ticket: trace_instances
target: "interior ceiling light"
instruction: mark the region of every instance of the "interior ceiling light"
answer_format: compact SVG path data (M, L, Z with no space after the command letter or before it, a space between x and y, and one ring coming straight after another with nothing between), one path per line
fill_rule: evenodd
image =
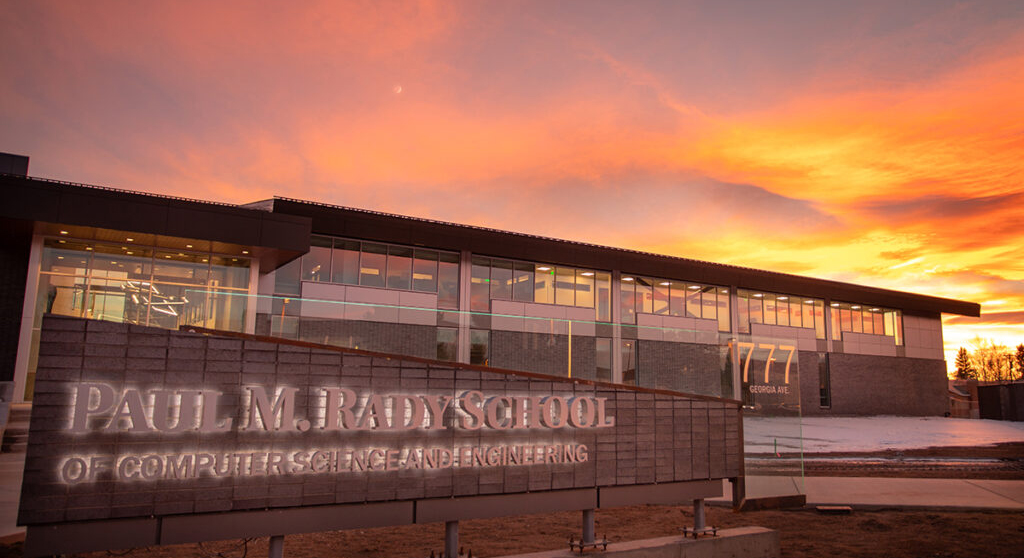
M765 295L761 293L757 293L752 296L760 298L764 296Z
M89 246L88 247L87 245L86 250L89 251L93 250L93 248Z
M583 272L582 275L588 277L594 276L594 272Z
M69 232L65 230L61 230L60 233L62 235L67 235L68 233Z
M788 297L786 296L781 296L777 297L777 300L788 300Z
M701 287L698 285L690 285L688 288L688 289L693 290L699 290Z
M838 307L841 305L838 303L832 303L831 306L834 307Z
M129 237L125 239L127 240L125 241L129 242L133 242L134 240L133 238Z
M669 286L671 283L667 281L663 281L665 282L658 283L662 286Z
M851 306L851 309L857 310L861 309L861 306L857 305L859 306Z
M728 294L728 289L722 289L719 291L723 294Z
M249 251L248 250L244 250L243 249L242 254L248 255L249 253Z
M622 280L630 282L634 280L634 278L630 277L623 277Z
M812 304L815 302L812 300L804 300L804 303L808 304Z
M541 266L537 267L538 272L539 271L547 271L551 269L550 267L544 266Z

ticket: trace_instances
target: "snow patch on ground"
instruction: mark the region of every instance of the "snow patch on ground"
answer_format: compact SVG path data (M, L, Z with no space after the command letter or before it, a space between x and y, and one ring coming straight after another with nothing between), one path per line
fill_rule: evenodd
M789 452L800 448L801 440L804 453L900 450L944 446L982 446L1005 442L1024 442L1024 422L1018 422L932 417L911 417L876 416L872 417L803 417L798 425L796 418L782 418L744 417L745 452L752 453Z

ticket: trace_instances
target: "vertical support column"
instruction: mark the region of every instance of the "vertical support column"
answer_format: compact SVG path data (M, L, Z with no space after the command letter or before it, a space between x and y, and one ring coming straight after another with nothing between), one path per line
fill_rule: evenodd
M572 320L568 318L567 322L568 334L568 360L567 364L568 376L570 379L572 376Z
M472 255L470 251L462 250L460 256L459 279L459 325L457 337L458 356L457 361L461 363L470 363L470 303L471 299L470 295L472 271Z
M621 383L623 367L621 359L622 359L621 295L620 291L621 273L619 270L613 270L611 276L610 292L611 300L611 319L613 334L610 351L611 353L612 375L612 381L616 383Z
M831 314L832 310L830 297L824 299L823 315L825 330L825 336L827 347L827 352L831 353L834 351L833 344L833 334Z
M284 539L284 535L279 535L275 536L271 536L269 541L268 558L283 558Z
M742 400L742 384L740 374L739 355L737 341L738 343L739 327L738 288L734 285L730 285L730 336L731 346L729 350L732 352L731 358L732 368L731 372L733 380L733 399Z
M25 402L27 378L30 360L32 359L35 322L35 314L40 272L41 256L43 245L43 237L39 235L33 235L31 242L24 298L23 303L19 337L13 377L14 381L14 402Z
M704 500L702 499L696 499L693 501L694 511L694 530L697 534L703 532L706 528L706 522Z
M582 511L582 545L592 545L595 541L595 509L587 509Z
M445 521L445 543L444 558L454 558L458 557L459 536L458 535L458 521Z
M246 301L246 311L245 318L244 333L251 334L255 334L256 330L256 322L259 300L258 294L259 292L260 262L255 256L250 259L250 272L248 294Z

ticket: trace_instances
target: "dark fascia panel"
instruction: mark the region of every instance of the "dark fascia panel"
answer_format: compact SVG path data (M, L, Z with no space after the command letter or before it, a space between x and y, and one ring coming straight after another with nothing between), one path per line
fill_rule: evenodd
M279 251L285 260L308 251L311 220L301 216L274 213L230 205L125 191L25 177L2 175L0 181L5 202L0 206L0 216L34 221L111 229L176 237L210 240Z
M270 205L275 213L306 216L311 219L314 233L451 250L469 250L475 254L606 270L617 269L630 274L689 280L716 285L880 306L928 314L948 313L976 317L980 315L980 305L976 303L896 291L840 282L608 247L476 227L276 197Z

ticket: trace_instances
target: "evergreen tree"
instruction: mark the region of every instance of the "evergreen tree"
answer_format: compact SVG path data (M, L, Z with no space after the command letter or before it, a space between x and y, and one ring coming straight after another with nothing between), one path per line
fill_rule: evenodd
M970 356L965 348L960 347L955 360L956 372L956 379L964 380L971 379L977 379L977 374L973 367Z

